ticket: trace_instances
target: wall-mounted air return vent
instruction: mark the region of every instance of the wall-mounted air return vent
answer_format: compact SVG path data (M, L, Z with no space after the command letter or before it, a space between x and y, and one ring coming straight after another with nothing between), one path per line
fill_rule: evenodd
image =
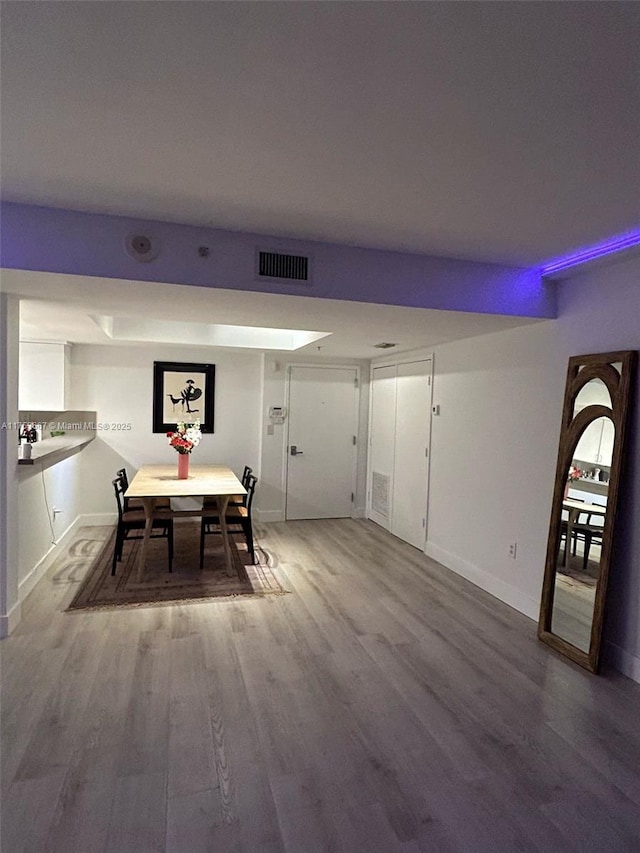
M310 261L309 257L257 250L257 276L262 279L271 279L287 281L308 282L310 278Z

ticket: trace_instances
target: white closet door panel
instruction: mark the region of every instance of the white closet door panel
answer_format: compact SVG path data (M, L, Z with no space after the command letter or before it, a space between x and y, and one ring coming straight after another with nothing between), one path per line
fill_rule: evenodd
M373 368L371 388L370 459L370 484L369 517L388 530L391 526L391 505L393 481L395 429L396 387L396 366Z
M397 365L396 400L395 460L394 468L391 533L422 550L425 543L426 529L428 475L429 461L427 455L430 440L431 396L431 360Z

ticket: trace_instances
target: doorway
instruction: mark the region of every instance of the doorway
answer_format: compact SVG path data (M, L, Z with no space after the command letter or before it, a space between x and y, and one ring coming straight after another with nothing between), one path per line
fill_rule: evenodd
M359 376L357 367L292 366L288 366L288 424L286 478L286 520L352 517L354 501L358 422Z

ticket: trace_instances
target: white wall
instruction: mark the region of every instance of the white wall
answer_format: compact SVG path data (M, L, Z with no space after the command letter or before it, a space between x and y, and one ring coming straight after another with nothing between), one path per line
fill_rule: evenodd
M36 461L33 465L18 466L19 489L18 512L18 575L20 600L24 599L49 566L55 553L55 547L67 533L71 533L84 509L84 483L86 479L82 467L82 451L78 451L53 465L45 460ZM63 510L53 519L53 507Z
M262 362L260 353L217 349L160 345L139 347L133 346L122 347L78 345L73 347L71 370L71 400L74 408L88 408L97 410L98 423L108 423L110 430L98 429L98 437L83 454L85 473L85 511L91 513L115 512L115 500L111 483L117 469L124 465L131 476L142 464L163 462L177 465L177 453L169 445L165 435L152 433L153 361L212 363L216 365L214 433L205 435L191 458L198 463L225 463L241 474L245 463L259 470L260 444ZM118 424L131 425L130 429L114 429Z
M635 257L577 274L559 285L559 319L438 347L434 351L434 404L440 404L441 416L433 418L431 475L427 550L432 556L531 617L537 619L544 566L567 362L571 355L639 348L640 344L640 259ZM637 393L625 464L617 540L611 572L604 652L623 672L640 681L640 418ZM508 557L508 544L517 541L517 560Z

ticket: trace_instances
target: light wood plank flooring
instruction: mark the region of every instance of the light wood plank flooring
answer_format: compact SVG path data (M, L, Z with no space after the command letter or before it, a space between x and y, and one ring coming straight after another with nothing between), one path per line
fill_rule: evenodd
M14 635L0 645L3 666L2 717L2 853L119 853L157 851L176 853L419 853L537 851L621 853L640 850L640 686L615 673L592 677L536 641L534 623L366 521L333 520L259 525L258 542L277 557L277 573L292 594L268 598L97 612L63 613L106 528L83 528L66 556L54 566L25 603L23 619Z

